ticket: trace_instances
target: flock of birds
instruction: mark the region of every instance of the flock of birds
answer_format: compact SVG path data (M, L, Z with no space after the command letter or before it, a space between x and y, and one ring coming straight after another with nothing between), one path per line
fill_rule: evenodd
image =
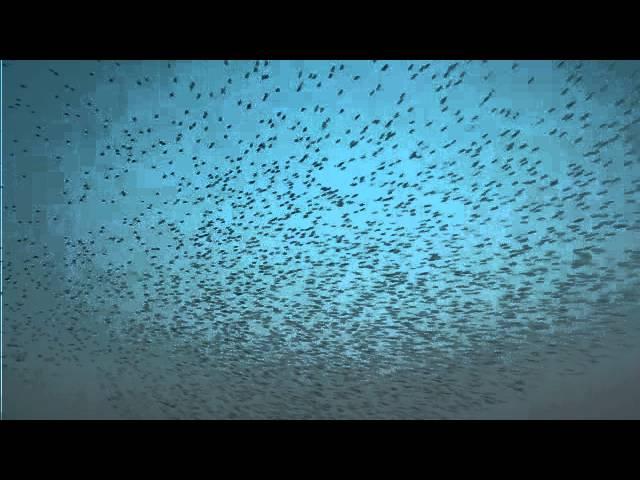
M467 418L509 398L522 399L538 386L546 369L578 377L601 360L633 345L640 295L640 173L640 63L593 61L227 61L4 61L3 262L5 417L37 415L53 401L67 404L63 391L92 389L93 415L117 418ZM33 400L26 412L25 391Z

